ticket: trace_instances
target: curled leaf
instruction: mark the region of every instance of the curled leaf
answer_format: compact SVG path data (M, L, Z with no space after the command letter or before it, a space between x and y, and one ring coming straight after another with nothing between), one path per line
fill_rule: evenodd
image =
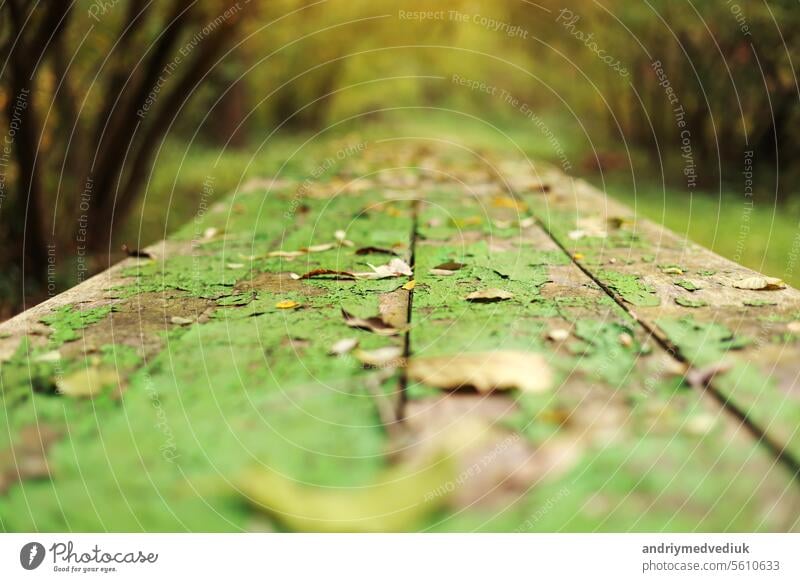
M356 250L354 254L358 255L381 254L397 256L397 253L393 250L388 248L384 248L372 246L363 247Z
M733 282L732 286L739 289L750 290L778 290L783 289L787 286L781 279L772 277L760 276L752 276Z
M342 308L342 314L346 324L350 327L372 332L384 336L389 336L398 334L401 330L385 322L382 317L378 316L363 318L356 316Z
M298 308L300 304L294 301L290 300L284 300L275 304L275 307L279 309L293 309Z
M316 279L322 278L341 279L352 280L356 278L355 274L350 272L325 269L316 269L302 275L298 275L294 273L290 274L290 277L295 280Z

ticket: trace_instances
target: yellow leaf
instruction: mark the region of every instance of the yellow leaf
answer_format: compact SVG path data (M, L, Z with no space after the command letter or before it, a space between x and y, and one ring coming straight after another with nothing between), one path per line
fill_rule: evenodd
M294 301L289 300L285 300L279 302L275 304L275 307L279 309L293 309L299 307L300 304Z
M237 482L249 501L261 509L271 514L295 531L320 532L403 532L413 530L423 518L443 505L447 500L454 473L452 462L447 458L436 458L424 466L408 463L385 470L374 482L365 486L349 488L315 487L302 485L275 471L262 467L248 471Z
M415 280L411 280L402 286L402 289L409 291L413 290L414 289L416 285L416 281Z
M60 379L56 383L58 392L65 395L73 397L86 397L90 398L99 394L105 386L113 385L115 386L119 384L119 377L117 373L114 369L95 367L88 367L79 370Z
M506 208L513 209L519 211L523 211L527 209L527 205L523 202L512 197L508 196L495 196L492 202L493 206L499 208Z

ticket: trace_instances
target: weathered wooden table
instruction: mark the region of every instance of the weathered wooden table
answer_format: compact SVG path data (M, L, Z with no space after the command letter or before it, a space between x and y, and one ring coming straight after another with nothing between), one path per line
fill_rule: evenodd
M97 276L0 326L0 522L3 530L142 531L292 530L331 531L782 531L799 529L800 499L798 484L800 400L800 294L635 217L591 186L543 166L442 145L397 140L371 146L342 162L331 180L271 178L246 184L224 202L213 205L173 237Z

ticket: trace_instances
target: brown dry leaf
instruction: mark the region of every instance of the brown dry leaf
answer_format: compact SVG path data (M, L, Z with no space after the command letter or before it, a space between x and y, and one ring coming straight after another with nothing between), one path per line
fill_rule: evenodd
M194 319L177 316L173 316L170 321L174 324L184 326L194 323Z
M298 308L300 304L294 301L290 300L284 300L275 304L275 307L279 309L293 309Z
M99 394L105 386L113 385L115 387L119 385L120 380L116 370L97 366L86 367L57 380L56 385L59 393L71 397L93 397Z
M333 279L343 279L352 280L356 278L356 274L345 271L339 271L327 269L316 269L301 275L294 273L290 273L290 278L297 280L320 278L328 278L329 275Z
M359 342L358 338L344 338L334 343L329 350L329 354L338 356L343 355L351 351L358 346Z
M453 389L470 386L481 392L518 388L524 392L539 393L546 391L552 387L552 373L546 360L541 354L511 350L461 354L433 357L417 357L410 360L408 371L410 377L416 381L438 388Z
M354 352L354 356L363 364L367 366L383 368L384 367L396 367L404 365L403 350L400 346L389 346L367 351L358 349Z
M375 316L367 318L360 318L343 309L341 309L346 324L350 327L372 332L379 335L388 336L395 335L401 332L401 330L392 326L387 323L379 316Z
M356 250L354 254L358 255L381 254L397 256L397 254L393 249L371 246L363 247Z
M467 265L461 263L449 261L436 266L432 269L430 269L430 273L434 275L445 276L453 275L457 271Z
M732 286L739 289L750 290L778 290L783 289L787 286L781 279L772 277L760 276L753 276L736 281L732 283Z
M486 290L475 291L464 298L468 301L476 303L489 303L509 300L513 298L514 294L504 290L495 288L484 289Z

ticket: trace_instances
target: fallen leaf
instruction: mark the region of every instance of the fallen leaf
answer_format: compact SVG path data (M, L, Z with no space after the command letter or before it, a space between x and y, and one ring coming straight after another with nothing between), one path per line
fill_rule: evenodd
M413 272L408 264L403 260L399 258L394 258L387 265L375 266L368 264L373 272L352 273L356 278L363 279L368 279L375 280L403 276L413 276Z
M411 358L408 370L409 377L417 381L437 388L454 389L470 385L481 392L518 388L524 392L537 393L547 391L552 385L552 374L549 366L544 357L537 353L517 351L491 351L491 352L456 354L449 356Z
M422 466L418 463L406 463L384 470L372 483L351 488L318 487L303 485L277 472L262 466L245 472L237 481L238 487L250 503L274 516L292 530L312 532L398 532L414 530L425 517L443 505L450 495L431 495L451 482L455 472L451 461L447 457L430 460Z
M492 200L492 205L497 208L504 208L511 209L519 211L524 211L527 209L527 205L523 202L517 199L510 196L495 196Z
M416 285L416 281L414 280L410 280L402 286L402 290L403 289L407 291L410 291L414 289Z
M515 296L513 294L504 290L495 288L492 288L473 292L464 298L468 301L476 303L489 303L503 301L511 299Z
M329 354L338 356L343 355L351 351L358 346L359 342L358 338L344 338L334 343L329 350Z
M787 324L787 328L791 333L795 333L796 334L800 333L800 321L792 321Z
M390 325L384 321L381 317L377 316L366 318L360 318L343 309L341 311L346 324L350 327L372 332L384 336L389 336L398 334L401 330Z
M230 269L240 269L246 266L242 263L228 263L227 262L226 267Z
M316 269L302 275L299 275L295 273L290 273L290 278L297 280L320 278L327 278L329 277L335 279L343 279L352 280L356 278L355 274L350 272L325 269Z
M750 290L775 290L784 289L786 286L782 280L778 278L762 276L753 276L733 282L732 286L739 289Z
M403 356L403 349L398 346L389 346L368 351L364 350L355 350L354 355L362 364L372 367L396 367L404 365Z
M79 370L57 380L56 385L59 393L71 397L93 397L99 394L105 386L112 385L117 386L119 383L119 377L117 373L114 369L95 366L90 366Z
M569 338L570 334L569 330L561 328L557 328L549 331L547 335L548 339L556 342L560 342L564 341Z
M173 316L170 321L174 324L183 326L193 324L195 320L188 318L177 316Z
M290 300L284 300L275 304L275 307L279 309L294 309L299 307L300 303Z
M332 243L323 243L325 244L314 245L300 249L303 251L310 253L324 252L332 249L336 246Z
M397 253L393 250L388 248L384 248L372 246L358 248L355 252L356 255L383 254L397 256Z
M430 274L441 276L447 276L452 275L466 265L461 263L449 261L436 266L430 270Z

